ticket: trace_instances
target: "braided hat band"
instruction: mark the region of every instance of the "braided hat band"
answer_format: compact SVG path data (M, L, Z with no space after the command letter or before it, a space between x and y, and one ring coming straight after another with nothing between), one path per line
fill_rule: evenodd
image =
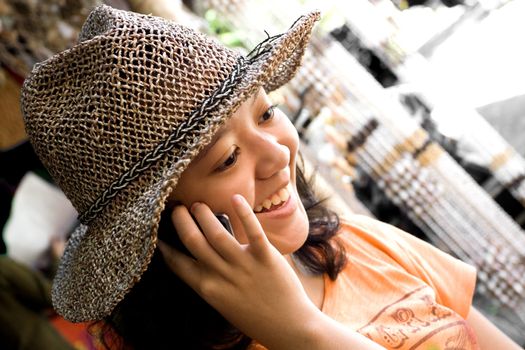
M100 319L109 314L138 280L149 264L156 245L158 223L165 201L184 170L242 103L261 87L270 92L292 78L299 66L314 23L320 17L317 12L302 16L286 33L266 40L249 56L245 57L194 31L161 18L117 10L103 4L92 11L82 29L77 45L35 66L22 88L22 108L27 133L36 152L50 173L80 214L81 224L74 232L68 242L53 284L52 297L55 309L66 319L76 322Z

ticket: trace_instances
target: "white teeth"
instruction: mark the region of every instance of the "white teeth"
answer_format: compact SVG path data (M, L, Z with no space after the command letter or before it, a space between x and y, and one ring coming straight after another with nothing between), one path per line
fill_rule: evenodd
M289 193L285 187L278 192L278 194L281 200L282 201L284 202L288 200L290 196Z
M281 203L281 199L279 195L275 194L273 196L272 194L271 201L273 205L279 205L277 204Z
M272 203L269 199L265 199L262 204L262 205L265 209L269 209L271 207Z
M266 199L261 203L263 204L258 205L254 208L254 212L258 213L259 212L260 212L264 209L268 209L273 205L277 205L287 201L289 199L290 195L286 187L281 189L277 192L278 193L273 194L270 198Z

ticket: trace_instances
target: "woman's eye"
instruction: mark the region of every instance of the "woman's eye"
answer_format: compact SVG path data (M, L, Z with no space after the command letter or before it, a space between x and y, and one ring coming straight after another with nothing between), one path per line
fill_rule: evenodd
M217 169L217 171L222 171L227 169L232 166L236 163L239 152L239 148L235 148L235 149L230 155Z
M260 116L259 122L263 123L273 118L276 106L277 105L272 105L265 111L261 117Z

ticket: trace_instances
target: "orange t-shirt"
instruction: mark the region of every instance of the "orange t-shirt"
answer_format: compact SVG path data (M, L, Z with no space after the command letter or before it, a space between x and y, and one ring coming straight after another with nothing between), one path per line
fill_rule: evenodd
M325 291L322 311L334 319L366 336L375 342L389 349L416 349L427 350L450 349L478 349L475 335L465 320L469 312L474 291L476 276L475 268L456 259L427 243L395 227L364 216L355 215L343 220L339 237L346 250L347 265L334 282L325 275ZM255 343L249 349L265 349L260 345Z

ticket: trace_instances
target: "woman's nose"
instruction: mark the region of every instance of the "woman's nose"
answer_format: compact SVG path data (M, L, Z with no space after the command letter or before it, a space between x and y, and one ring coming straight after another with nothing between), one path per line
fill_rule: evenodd
M265 179L270 177L281 170L287 167L290 161L290 149L286 146L278 142L277 138L272 135L262 134L257 137L253 145L257 160L256 171L257 178L261 179Z

